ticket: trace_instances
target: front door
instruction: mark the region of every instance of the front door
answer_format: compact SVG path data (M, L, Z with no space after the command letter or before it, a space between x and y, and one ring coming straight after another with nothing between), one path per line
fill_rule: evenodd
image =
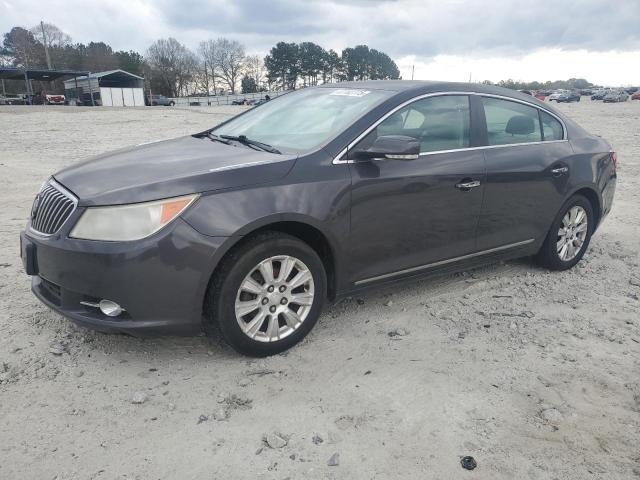
M483 150L470 150L470 112L468 95L445 95L424 98L404 107L385 119L354 147L352 151L369 147L377 137L384 135L406 135L418 139L421 144L421 156L415 160L355 160L350 164L352 177L352 192L350 258L351 279L357 284L365 284L380 278L392 278L404 270L421 271L423 266L475 252L476 229L482 205L485 171Z

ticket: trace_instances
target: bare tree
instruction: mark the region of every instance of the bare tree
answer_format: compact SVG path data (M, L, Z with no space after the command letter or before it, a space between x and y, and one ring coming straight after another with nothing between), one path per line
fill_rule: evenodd
M149 47L146 57L152 69L152 74L161 80L163 86L171 96L177 96L186 92L190 82L196 73L198 63L194 54L183 45L173 38L159 39Z
M266 70L263 62L259 55L248 55L245 60L244 73L251 78L259 88L264 86L266 75Z
M217 46L216 41L210 39L199 43L198 53L202 64L204 86L208 94L210 91L212 87L214 95L217 95L216 81L217 63L217 58L216 54L217 50Z
M218 38L216 42L215 60L214 64L218 70L216 74L231 91L231 93L235 93L237 84L242 73L245 57L245 51L243 45L236 41L231 41L225 38Z
M47 65L50 69L59 64L65 47L71 44L71 37L56 26L49 23L40 22L40 23L32 27L30 31L34 37L41 45L45 54Z
M54 47L61 48L72 43L72 38L55 25L48 23L34 25L30 30L36 40L44 45L45 43L50 47Z

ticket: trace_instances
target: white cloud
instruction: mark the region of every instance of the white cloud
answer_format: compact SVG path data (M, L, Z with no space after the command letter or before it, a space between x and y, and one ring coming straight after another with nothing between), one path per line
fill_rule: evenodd
M480 82L484 80L496 81L510 79L524 81L545 81L562 80L570 78L584 78L596 84L616 86L621 85L640 85L640 50L627 52L612 51L606 52L591 52L584 50L570 50L551 49L541 50L519 57L497 57L479 58L450 55L439 55L428 61L422 61L411 55L397 60L403 79L410 79L413 65L415 69L414 79L419 80L468 81L470 77L473 82Z

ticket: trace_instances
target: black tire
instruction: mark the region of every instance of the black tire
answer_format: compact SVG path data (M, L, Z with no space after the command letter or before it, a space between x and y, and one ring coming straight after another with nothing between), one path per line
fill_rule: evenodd
M238 352L247 356L260 357L274 355L290 348L302 340L311 330L319 318L326 296L326 273L322 262L317 253L307 244L295 237L284 233L267 231L258 234L242 242L238 247L234 247L225 257L219 266L211 281L205 302L205 329L208 333L219 332L225 341ZM241 284L249 273L263 260L279 255L288 255L300 260L307 266L313 279L314 295L312 303L306 317L298 327L284 338L267 342L258 341L244 333L236 319L235 302Z
M577 99L577 102L580 102L581 98L579 96Z
M553 223L541 248L536 256L536 260L540 265L552 270L560 271L569 269L576 265L582 258L588 247L594 228L594 219L593 208L590 202L583 195L574 195L566 201L560 210ZM587 230L586 237L581 247L576 256L567 261L561 259L556 247L558 240L558 234L565 214L575 206L582 207L586 213L587 219Z
M170 103L169 101L169 106L173 107L174 105L175 107L175 102L171 101Z

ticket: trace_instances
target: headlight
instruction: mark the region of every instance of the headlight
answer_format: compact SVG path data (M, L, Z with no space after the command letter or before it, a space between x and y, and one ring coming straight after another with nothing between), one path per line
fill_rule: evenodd
M180 215L199 195L191 195L144 203L105 207L90 207L84 212L69 235L74 238L109 241L129 241L141 239L149 236L158 231Z

